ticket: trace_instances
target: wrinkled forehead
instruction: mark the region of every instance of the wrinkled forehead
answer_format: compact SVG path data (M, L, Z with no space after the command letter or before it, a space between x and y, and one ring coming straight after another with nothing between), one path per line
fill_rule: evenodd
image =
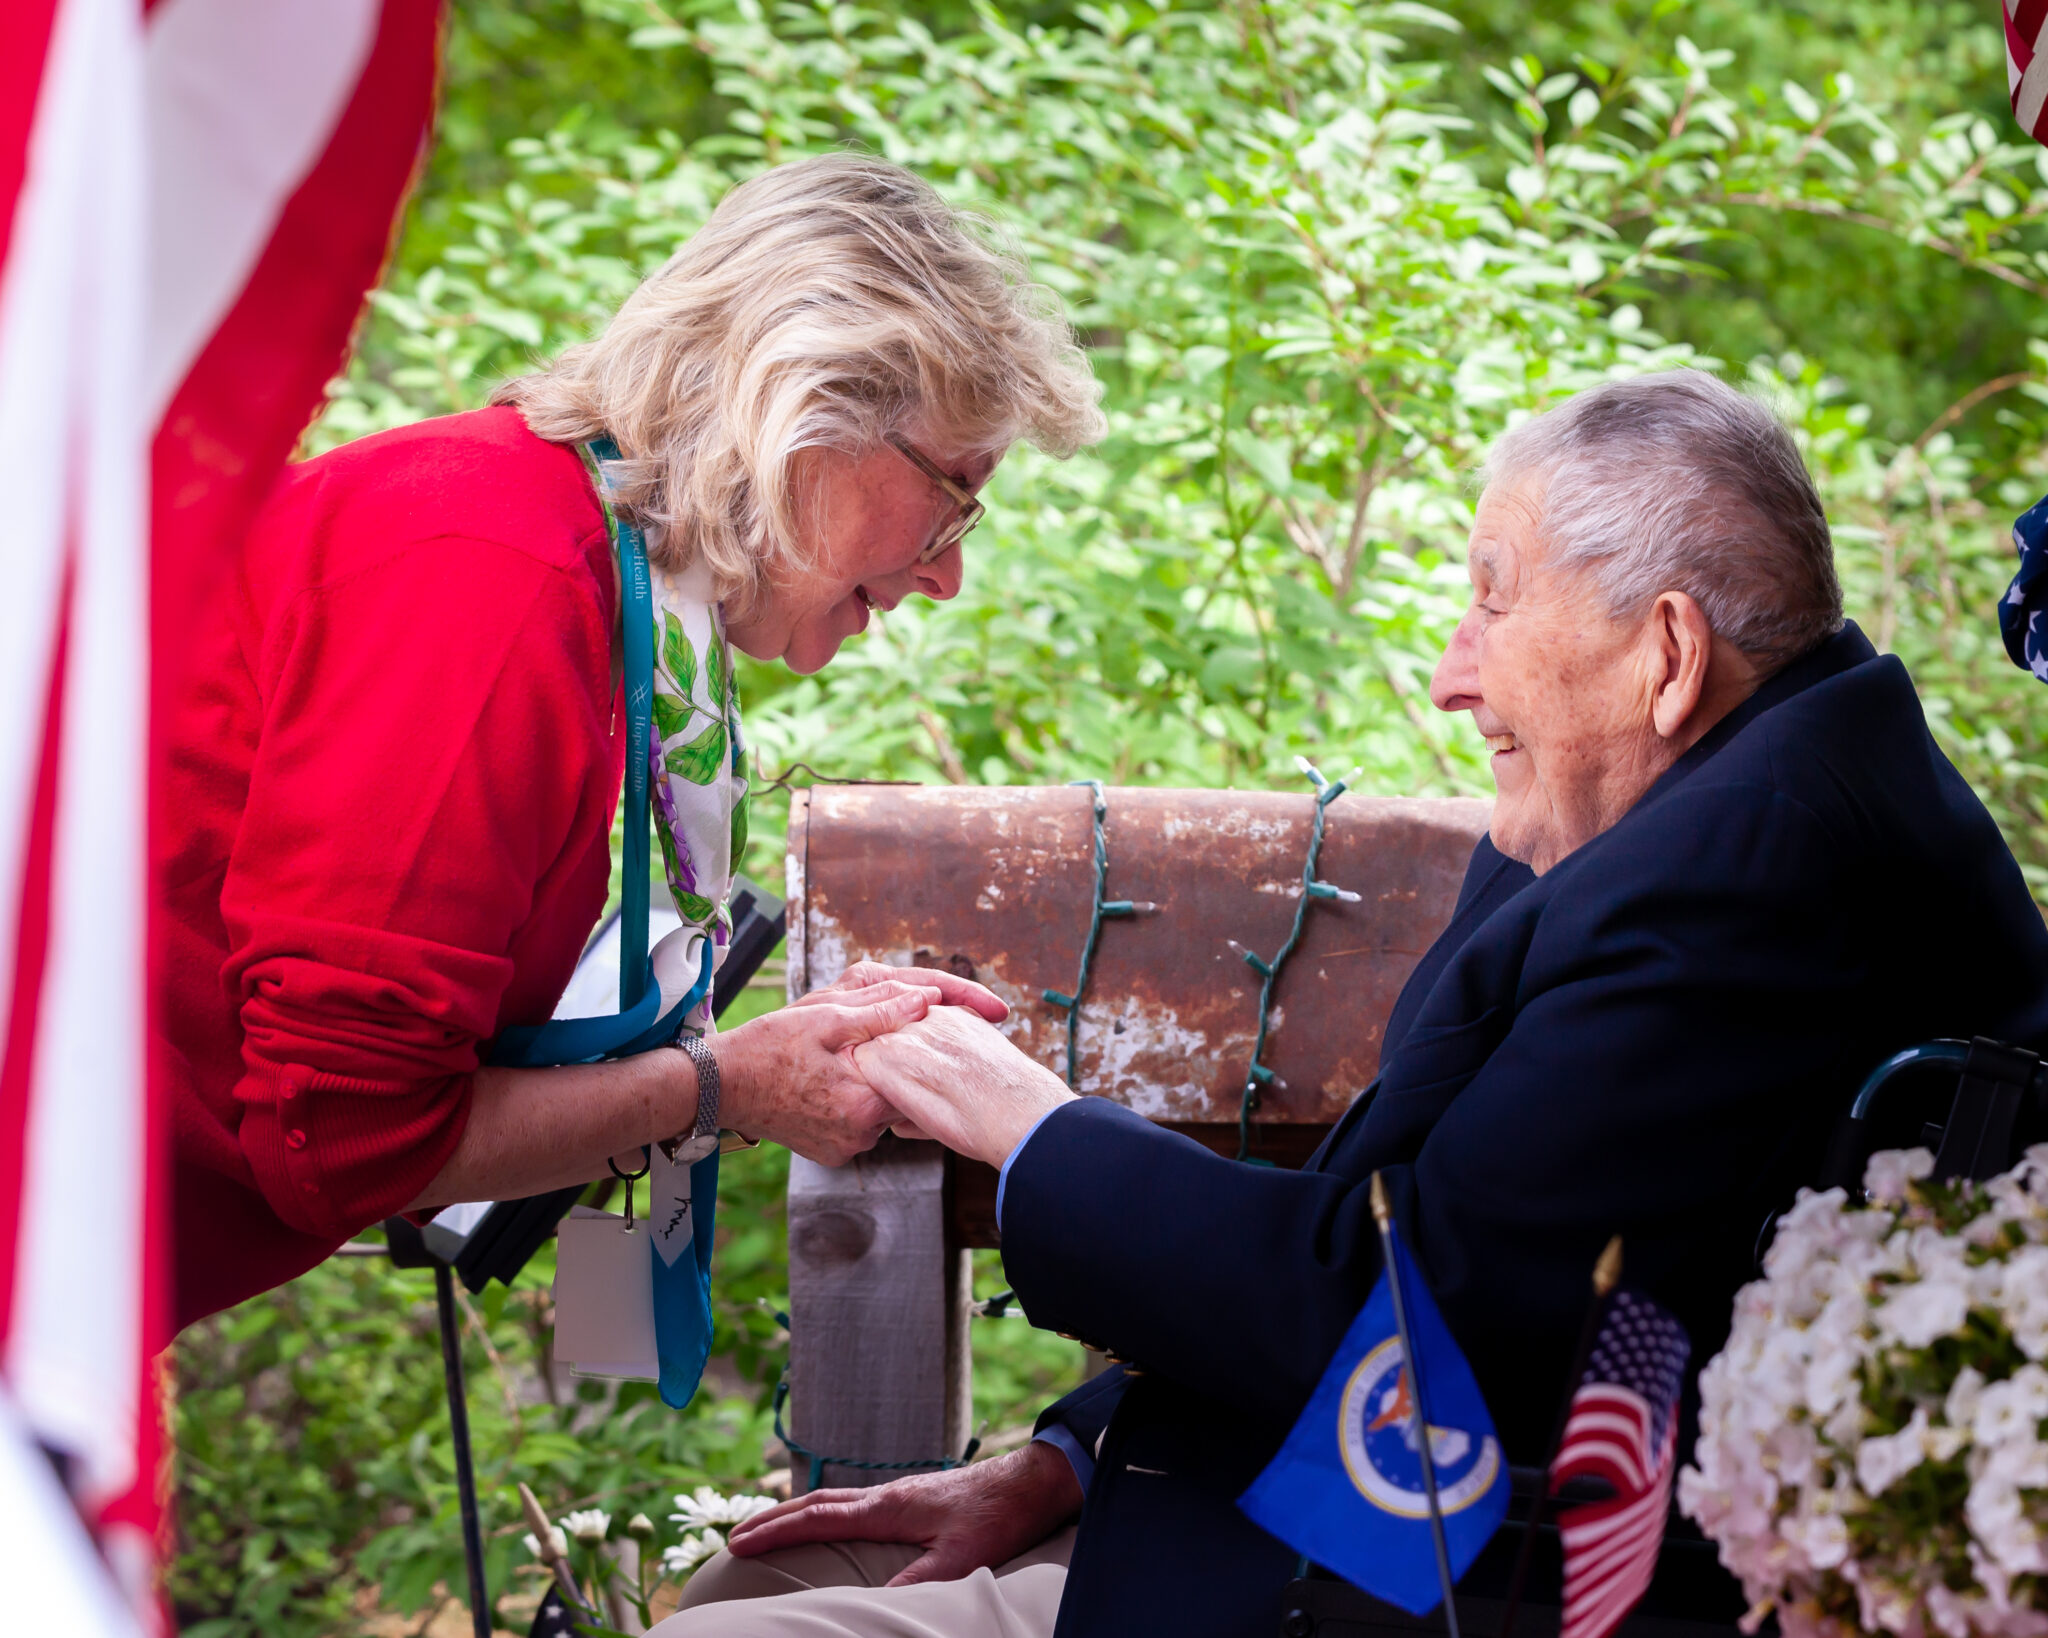
M1475 584L1512 585L1538 570L1544 552L1541 532L1543 485L1539 477L1531 475L1495 481L1486 488L1477 504L1468 550L1468 569Z

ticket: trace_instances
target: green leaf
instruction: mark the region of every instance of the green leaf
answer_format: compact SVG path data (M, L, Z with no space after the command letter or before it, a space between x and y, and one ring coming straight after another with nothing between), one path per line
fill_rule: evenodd
M663 691L657 690L652 699L652 717L654 726L664 743L683 734L696 713L692 708Z
M665 764L670 772L694 784L709 785L722 773L727 746L727 735L723 722L714 721L695 739L666 751Z
M748 802L744 799L735 803L732 813L730 851L730 868L735 874L739 871L748 839Z
M725 653L725 645L715 631L706 651L707 687L714 709L722 715L727 707L728 671L729 662Z
M672 891L672 898L679 914L687 921L698 923L708 923L715 917L716 907L712 900L703 896L682 891Z
M1257 438L1247 432L1239 431L1231 435L1230 445L1232 450L1253 472L1265 486L1276 494L1285 494L1292 486L1293 477L1287 448L1281 441Z
M662 613L663 627L662 658L664 666L679 695L686 700L694 698L697 676L697 655L680 621L673 612L664 609Z

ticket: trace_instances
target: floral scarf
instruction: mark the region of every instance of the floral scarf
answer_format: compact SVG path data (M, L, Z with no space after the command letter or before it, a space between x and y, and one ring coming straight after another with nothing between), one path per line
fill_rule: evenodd
M730 934L728 899L734 865L743 853L747 835L747 761L730 650L708 572L699 564L678 573L652 570L656 620L650 780L655 827L671 898L686 927L700 927L722 950Z

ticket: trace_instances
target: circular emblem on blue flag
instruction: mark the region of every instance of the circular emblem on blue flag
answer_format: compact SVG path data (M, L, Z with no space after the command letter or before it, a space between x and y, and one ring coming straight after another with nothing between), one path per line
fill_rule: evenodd
M1382 1510L1403 1518L1427 1518L1428 1505L1419 1452L1419 1420L1414 1414L1400 1340L1392 1336L1368 1352L1350 1376L1343 1393L1337 1421L1339 1443L1349 1475L1360 1494ZM1428 1431L1441 1511L1448 1517L1487 1496L1499 1472L1502 1454L1492 1436L1476 1439L1459 1429L1431 1426Z

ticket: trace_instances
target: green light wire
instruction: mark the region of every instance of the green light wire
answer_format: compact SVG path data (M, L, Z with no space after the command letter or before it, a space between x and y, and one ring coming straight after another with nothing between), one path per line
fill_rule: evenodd
M1355 769L1343 780L1329 782L1313 764L1298 756L1295 763L1316 788L1311 834L1302 876L1303 889L1287 939L1270 960L1231 940L1247 964L1262 975L1257 1034L1240 1104L1238 1161L1249 1161L1251 1118L1264 1087L1275 1082L1274 1072L1262 1062L1269 1034L1271 1002L1280 974L1300 943L1308 910L1318 899L1358 903L1360 895L1320 880L1317 874L1328 805L1344 792L1361 770Z
M1045 1001L1067 1011L1066 1083L1078 1093L1077 1041L1081 1002L1086 991L1104 920L1109 919L1128 919L1156 907L1127 900L1108 900L1105 895L1108 860L1104 822L1108 811L1106 793L1101 780L1070 781L1072 787L1087 787L1092 793L1092 830L1094 878L1090 924L1073 993L1068 994L1048 988L1041 992Z

